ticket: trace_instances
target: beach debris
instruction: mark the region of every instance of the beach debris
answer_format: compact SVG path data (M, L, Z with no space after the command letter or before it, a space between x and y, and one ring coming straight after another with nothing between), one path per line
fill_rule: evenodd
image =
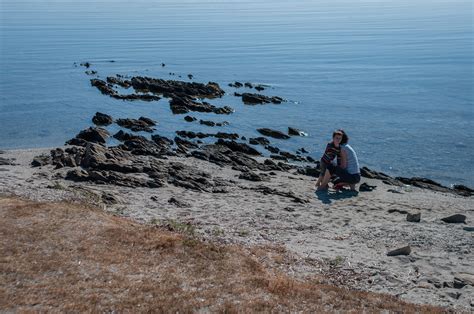
M407 213L406 221L407 220L409 222L420 222L421 218L421 213Z
M364 182L365 183L362 183L359 187L359 191L362 192L370 192L374 190L375 188L376 190L376 186L373 186L368 184Z
M405 255L409 255L411 252L411 248L410 246L406 246L404 247L403 247L390 251L385 255L390 256L394 256Z
M113 123L113 118L109 115L100 112L96 112L96 113L92 119L92 122L97 125L101 126L105 126L109 125Z
M280 131L271 129L269 128L260 128L256 130L263 135L279 139L288 139L291 137L286 134Z
M271 97L259 94L255 94L249 93L237 94L237 93L234 95L242 97L242 99L243 103L248 105L263 104L273 103L274 104L280 104L285 101L283 98L276 96L271 96Z
M288 135L293 136L308 136L308 134L307 133L296 128L290 127L288 127Z
M134 132L138 132L143 131L151 133L155 130L155 129L151 127L156 125L156 121L153 120L145 117L141 117L138 119L133 119L129 118L123 119L117 119L116 122L119 126L129 129Z
M461 214L456 214L440 219L443 221L447 223L466 223L465 220L466 220L466 216Z

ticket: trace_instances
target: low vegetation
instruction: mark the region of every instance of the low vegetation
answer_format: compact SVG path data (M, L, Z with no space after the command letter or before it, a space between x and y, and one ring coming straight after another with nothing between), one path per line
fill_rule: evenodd
M315 312L408 312L431 313L444 312L441 308L408 304L391 296L351 290L320 283L316 280L305 281L292 278L264 264L248 250L238 246L224 246L204 242L193 236L191 227L169 222L170 228L182 232L170 231L163 226L139 224L127 219L110 215L98 209L83 205L64 203L36 203L12 197L2 197L0 203L0 311L37 311L164 312L186 312L198 310L216 312L285 312L292 311ZM259 248L260 254L265 254L265 248ZM273 256L279 252L273 250Z

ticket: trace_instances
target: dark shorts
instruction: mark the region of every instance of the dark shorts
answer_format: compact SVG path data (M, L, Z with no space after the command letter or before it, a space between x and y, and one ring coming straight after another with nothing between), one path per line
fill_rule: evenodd
M344 182L350 184L355 184L359 182L360 182L361 176L360 178L360 174L349 174L347 170L342 168L338 166L334 166L333 164L330 164L326 166L329 171L331 175L335 175L339 178L333 183L337 183Z

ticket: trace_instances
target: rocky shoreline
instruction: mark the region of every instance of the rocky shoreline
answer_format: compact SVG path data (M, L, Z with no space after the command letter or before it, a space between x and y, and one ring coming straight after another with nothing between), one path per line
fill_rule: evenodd
M149 117L117 118L98 111L91 120L94 125L81 131L66 143L66 147L42 150L10 151L0 153L0 170L5 174L0 180L2 187L0 193L18 195L40 200L86 199L104 207L108 211L149 223L191 226L203 238L226 243L261 244L281 244L298 256L295 272L299 277L321 272L332 273L335 283L358 289L389 293L413 302L433 304L468 309L473 307L474 276L469 262L473 257L472 227L463 225L473 221L473 189L460 185L450 188L425 178L392 177L365 167L361 168L362 181L357 192L344 191L315 194L314 184L319 172L319 162L310 157L303 146L294 153L280 149L272 142L272 138L290 140L294 136L306 136L304 131L291 127L285 132L264 127L257 130L262 136L251 138L221 131L208 133L177 130L174 139L157 134L155 128L160 122ZM189 114L194 111L231 115L234 110L228 106L218 107L202 100L222 97L223 91L217 83L204 84L139 77L115 76L102 80L93 77L91 84L108 96L127 101L141 100L150 101L167 98L173 114ZM228 121L199 120L189 115L183 118L187 123L199 123L211 127L224 127ZM279 97L263 98L261 104L277 104ZM109 129L114 123L123 128L112 135ZM134 89L134 93L126 95L118 93L118 89ZM251 88L236 81L233 88ZM112 138L120 143L114 146L107 145Z

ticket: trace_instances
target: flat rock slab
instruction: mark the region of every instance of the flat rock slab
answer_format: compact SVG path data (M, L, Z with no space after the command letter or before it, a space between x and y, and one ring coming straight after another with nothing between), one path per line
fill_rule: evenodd
M405 255L409 255L411 252L411 248L410 246L406 246L401 248L400 248L390 251L385 255L390 256L394 256Z
M447 223L465 223L466 217L465 215L459 214L455 214L441 219L443 221Z

